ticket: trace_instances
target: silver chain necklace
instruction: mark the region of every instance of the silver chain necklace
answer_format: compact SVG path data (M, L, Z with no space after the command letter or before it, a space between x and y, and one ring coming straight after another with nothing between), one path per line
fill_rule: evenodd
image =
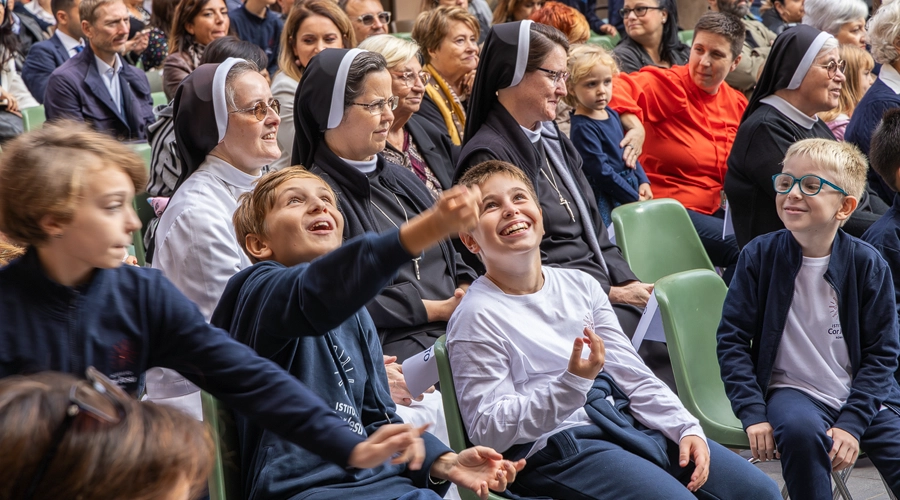
M388 216L386 212L373 201L370 198L371 205L375 207L394 227L399 229L398 225L392 218ZM417 281L421 281L419 263L423 257L421 255L411 259L414 266L414 269ZM395 193L391 193L400 207L404 214L404 217L407 224L409 223L408 215L406 210Z
M558 195L560 205L566 209L570 216L572 221L575 222L576 219L568 201L561 193L561 191L558 186L555 179L552 168L550 165L549 160L545 158L550 175L547 174L545 170L541 166L540 170L541 172L547 180L556 191Z

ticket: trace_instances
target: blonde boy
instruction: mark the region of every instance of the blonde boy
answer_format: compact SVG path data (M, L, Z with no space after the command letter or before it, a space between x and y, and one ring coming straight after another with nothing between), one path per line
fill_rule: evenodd
M853 465L862 445L895 494L900 493L900 389L894 376L898 363L897 313L890 270L875 248L838 230L856 208L866 182L866 160L853 145L822 139L808 139L793 144L787 151L782 172L773 176L776 207L786 229L755 238L743 249L725 303L717 337L721 374L735 414L741 419L749 438L753 456L764 460L779 457L790 496L819 499L832 498L830 473Z

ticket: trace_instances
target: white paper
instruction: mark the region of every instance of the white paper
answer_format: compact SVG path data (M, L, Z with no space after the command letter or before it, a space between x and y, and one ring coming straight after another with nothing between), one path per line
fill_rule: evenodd
M644 340L662 342L666 341L662 322L657 300L654 292L650 297L635 332L632 341L636 351Z
M724 217L723 232L722 238L723 240L729 236L734 234L734 231L732 219L730 211L730 207L727 203Z
M610 224L607 228L608 237L612 244L616 245L616 237L613 223L610 223Z
M410 357L402 363L402 368L405 380L410 394L415 398L422 394L425 390L439 382L438 368L432 346L424 351Z

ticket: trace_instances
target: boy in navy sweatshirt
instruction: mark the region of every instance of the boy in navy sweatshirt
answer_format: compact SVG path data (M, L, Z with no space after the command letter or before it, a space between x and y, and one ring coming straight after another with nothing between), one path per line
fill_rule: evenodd
M873 247L838 230L855 209L866 183L866 160L852 144L810 138L796 143L787 150L782 173L773 176L776 207L786 229L755 238L743 249L725 303L717 337L721 374L733 409L746 430L754 458L766 460L780 457L786 485L792 498L832 499L830 474L853 465L861 448L865 450L895 495L900 493L900 388L894 377L900 352L896 306L890 269Z
M415 255L477 222L479 189L454 188L445 192L432 208L392 232L359 235L342 246L344 218L337 209L335 193L321 178L297 165L263 177L253 191L242 196L233 218L238 241L255 264L232 277L212 318L212 323L230 331L232 336L283 367L327 401L353 431L363 437L392 422L399 422L390 393L377 331L364 306L385 286L370 279L382 269L395 270ZM365 471L350 471L326 461L239 417L245 497L255 499L294 498L301 493L320 499L373 498L413 500L440 499L451 482L476 491L484 499L490 488L501 492L524 464L505 461L500 454L486 447L470 448L457 455L428 433L424 433L425 457L418 471L395 462Z

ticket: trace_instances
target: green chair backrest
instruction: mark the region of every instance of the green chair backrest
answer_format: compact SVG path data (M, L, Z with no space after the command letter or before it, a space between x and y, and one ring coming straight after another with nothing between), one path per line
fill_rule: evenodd
M26 132L40 128L46 120L45 109L43 105L41 105L34 107L26 108L22 110L23 120L23 127Z
M678 36L681 42L688 45L692 43L694 32L693 30L685 30L678 32Z
M390 33L394 36L403 39L403 40L412 41L411 32L396 32L394 33Z
M238 500L242 499L241 482L241 475L239 455L239 443L233 417L231 411L210 394L203 391L201 395L204 421L209 425L213 440L216 446L213 469L208 482L210 500Z
M154 92L151 94L154 110L158 106L168 104L168 100L164 92Z
M714 272L707 270L692 270L671 275L658 280L655 285L655 294L659 304L668 349L679 397L684 405L699 421L707 437L727 447L747 449L749 442L740 422L735 416L725 392L716 351L716 333L720 321L727 288L721 278Z
M618 35L612 37L605 35L598 35L593 33L588 40L588 43L601 46L610 51L618 44L621 39L621 36L617 34Z
M442 399L451 448L455 451L459 452L471 446L466 433L460 413L446 346L446 335L442 335L435 343L433 347L438 369ZM462 500L477 500L480 498L473 492L464 488L458 488L459 494ZM503 500L502 496L490 492L488 500Z
M661 198L642 202L629 203L615 208L611 214L616 236L616 242L635 275L644 282L651 283L665 276L679 272L694 269L715 269L708 257L684 207L674 199Z
M150 166L152 158L152 153L150 144L146 142L137 142L130 145L137 154L141 157L144 162L146 169L149 174L150 171Z
M162 78L162 73L160 69L153 69L145 72L147 77L151 92L154 93L158 92L162 92L164 88Z

